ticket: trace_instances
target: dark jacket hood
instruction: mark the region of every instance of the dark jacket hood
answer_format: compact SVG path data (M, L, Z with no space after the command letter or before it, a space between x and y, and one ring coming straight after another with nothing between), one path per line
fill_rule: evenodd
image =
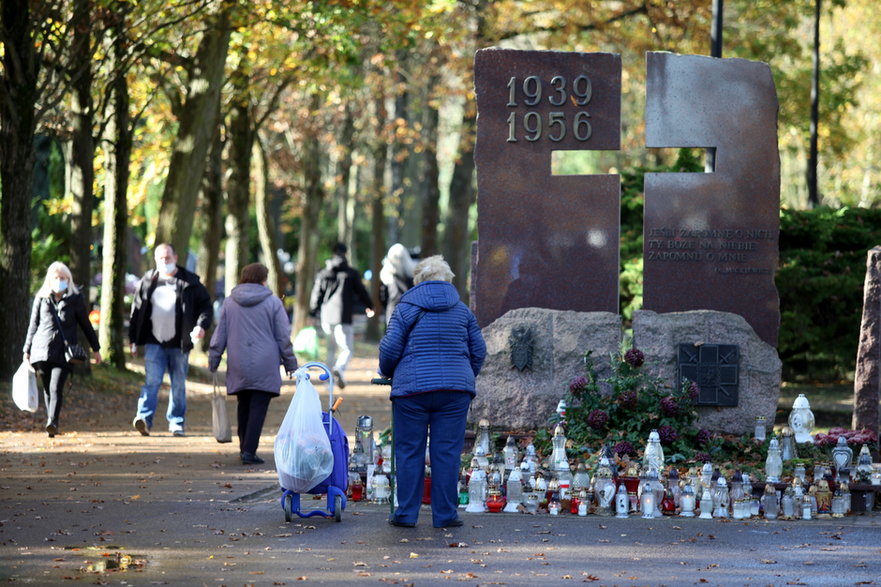
M426 281L417 285L405 292L401 298L400 303L408 303L419 307L426 311L437 312L446 310L456 305L460 300L458 292L452 283L444 281Z
M255 306L263 301L272 295L272 291L268 287L255 283L238 284L230 293L230 297L238 304L245 307Z

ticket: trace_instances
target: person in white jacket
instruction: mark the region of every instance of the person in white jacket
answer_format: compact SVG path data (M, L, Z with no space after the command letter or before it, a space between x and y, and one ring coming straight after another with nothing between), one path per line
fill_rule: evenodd
M290 323L281 300L267 287L268 270L263 264L255 263L243 267L240 281L223 303L217 328L211 339L209 351L209 370L217 372L223 352L227 351L227 366L226 379L227 393L237 397L237 429L242 463L248 465L264 463L256 453L271 398L280 396L281 376L279 366L283 365L289 377L297 368L297 361L292 351Z

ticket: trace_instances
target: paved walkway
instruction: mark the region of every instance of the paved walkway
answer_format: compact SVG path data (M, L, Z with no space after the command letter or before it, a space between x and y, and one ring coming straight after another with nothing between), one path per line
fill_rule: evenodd
M103 584L126 585L292 585L306 582L340 585L356 582L413 585L565 585L584 582L600 585L877 585L881 574L881 514L835 520L804 522L727 521L669 518L654 520L515 514L462 514L466 526L450 530L432 528L426 507L415 530L387 526L387 506L350 502L339 524L321 517L284 522L270 445L294 389L286 385L282 399L274 401L260 451L268 462L255 468L240 465L235 444L216 444L210 430L210 383L192 383L187 437L176 439L158 425L150 437L141 437L129 427L138 391L133 386L130 398L85 422L66 421L67 432L51 440L43 432L0 432L0 581L38 585ZM339 419L350 436L359 413L373 416L378 431L388 425L387 389L369 385L376 360L359 358L352 364ZM324 502L304 500L303 510L326 507Z

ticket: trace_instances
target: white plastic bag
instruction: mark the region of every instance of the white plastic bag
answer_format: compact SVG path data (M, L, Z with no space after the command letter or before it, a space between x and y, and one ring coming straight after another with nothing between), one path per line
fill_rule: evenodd
M333 470L334 460L329 438L322 420L321 404L317 391L309 380L305 371L297 371L296 391L275 439L274 450L276 466L281 487L295 493L306 493L329 476Z
M223 391L219 389L217 373L214 373L214 387L212 399L212 425L214 436L218 443L229 443L232 439L232 433L227 410L226 401L226 395Z
M14 403L22 410L30 412L36 412L39 407L39 397L35 372L27 362L23 361L13 377L12 394Z

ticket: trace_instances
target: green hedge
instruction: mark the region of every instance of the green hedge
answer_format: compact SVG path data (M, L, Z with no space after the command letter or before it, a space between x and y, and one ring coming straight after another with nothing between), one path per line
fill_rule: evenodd
M858 208L824 208L805 211L781 210L780 260L776 281L780 297L781 321L778 345L785 380L835 381L852 378L859 340L867 251L881 244L881 210ZM645 173L670 171L699 172L703 167L690 150L682 149L674 166L659 168L641 168L622 172L622 200L620 305L625 321L629 321L634 310L642 307L642 262L643 178Z
M783 366L785 380L833 380L851 378L855 364L862 313L863 291L868 250L881 244L881 210L854 208L819 208L809 211L782 210L781 215L780 260L776 283L780 294L781 324L778 347Z

